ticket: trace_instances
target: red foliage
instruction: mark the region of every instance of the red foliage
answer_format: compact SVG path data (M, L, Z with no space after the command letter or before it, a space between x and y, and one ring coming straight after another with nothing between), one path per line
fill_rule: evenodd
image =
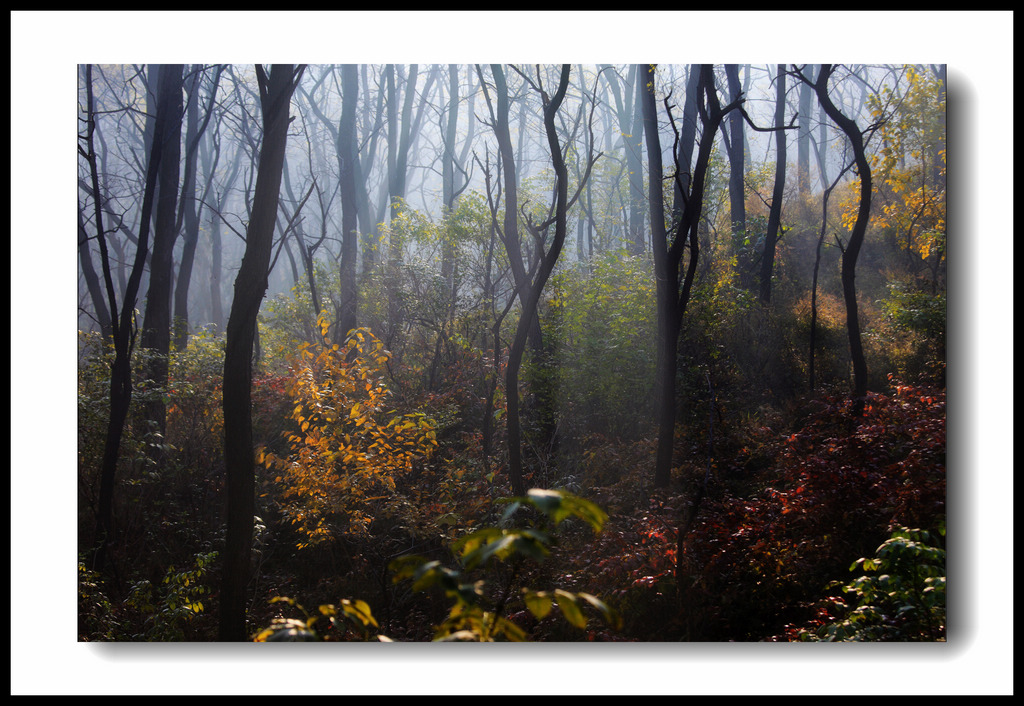
M690 605L702 605L731 617L717 624L724 633L706 639L748 639L781 620L784 612L819 594L829 580L844 577L848 566L859 557L870 555L897 524L931 530L945 522L945 392L895 384L893 395L870 394L862 419L853 419L848 402L832 400L799 431L781 442L769 484L754 498L721 497L707 503L701 511L686 545L683 566L689 585L684 585Z
M845 577L852 561L871 554L897 524L931 530L945 521L945 392L896 384L891 395L871 394L862 419L853 419L848 400L828 399L797 433L768 442L754 452L774 461L757 476L712 484L687 538L676 578L677 534L685 496L656 495L648 505L629 515L613 515L598 539L570 559L571 571L562 578L608 599L626 616L626 631L633 639L758 640L777 633L786 622L803 618L804 606L820 596L828 581Z

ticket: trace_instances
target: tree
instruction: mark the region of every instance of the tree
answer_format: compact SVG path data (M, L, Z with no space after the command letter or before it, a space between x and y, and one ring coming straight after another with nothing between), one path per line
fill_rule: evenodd
M79 239L78 248L80 264L95 314L95 319L100 328L101 334L105 339L112 336L112 322L100 280L93 266L90 241L92 239L87 232L82 210L85 206L80 206L78 217L78 229Z
M667 486L670 479L676 412L675 382L679 333L683 316L690 298L699 254L698 226L703 206L704 189L716 134L725 116L743 103L739 95L723 109L719 102L711 64L695 66L690 70L696 73L694 97L701 102L702 131L691 179L684 179L683 171L689 172L689 165L677 160L674 180L681 208L677 218L671 221L671 232L666 224L662 186L664 174L658 124L655 88L655 64L646 67L646 88L643 98L644 130L648 153L649 193L653 249L657 287L658 351L658 440L654 477L655 487ZM689 257L685 273L681 272L684 250L688 245Z
M834 105L829 94L828 81L838 67L828 64L822 64L814 86L819 103L827 115L843 131L850 143L853 153L853 158L860 181L860 197L857 215L848 240L842 252L841 278L847 317L847 331L854 376L853 387L853 413L856 418L863 414L867 392L867 368L860 327L855 278L857 261L864 239L870 216L872 193L872 179L871 168L866 155L864 135L853 119L846 116Z
M764 240L764 249L762 254L760 278L760 301L766 305L771 301L771 282L774 265L776 247L780 236L782 205L785 187L787 138L784 130L786 85L785 84L785 65L778 64L776 76L776 88L777 94L775 114L776 140L776 168L772 200Z
M305 101L330 134L338 167L342 214L338 315L332 336L334 342L339 343L345 339L349 331L357 326L358 308L357 264L359 249L359 220L364 209L369 208L362 176L364 170L360 159L357 129L359 86L358 65L349 64L324 70L311 89L300 89ZM340 68L341 75L342 111L337 125L325 114L316 97L317 89ZM309 249L303 242L303 257L314 302L314 318L318 317L320 304L314 279L313 262L316 249L322 244L326 236L327 211L320 185L315 185L321 206L323 228L321 238ZM368 249L364 254L365 259L372 251Z
M528 221L527 225L534 238L536 250L536 263L527 275L525 292L520 294L523 306L516 332L510 347L506 371L507 427L509 450L509 475L513 494L520 496L525 494L522 472L521 429L519 414L519 372L531 325L537 318L537 309L542 291L555 265L565 241L568 210L571 204L568 195L568 173L554 118L565 97L568 86L571 66L565 63L561 68L559 82L553 94L549 97L538 74L535 82L524 75L524 79L541 95L545 130L555 177L554 215L539 225ZM584 178L572 200L576 200L597 158L590 156ZM550 244L546 243L546 233L551 225L555 227Z
M835 178L825 189L822 194L822 208L821 225L816 245L811 288L811 311L808 366L809 388L812 392L816 389L816 371L815 366L817 342L817 331L818 309L817 301L818 293L818 283L822 249L826 233L829 197L847 171L853 167L854 162L848 162ZM819 160L819 172L823 177L826 172L823 164Z
M500 232L502 242L506 251L516 287L516 294L525 307L527 267L524 263L520 240L518 216L519 212L517 163L511 140L509 125L509 94L504 70L498 63L490 66L497 100L493 106L485 83L481 76L481 83L487 103L491 111L493 129L498 143L504 190L504 207L503 227ZM531 348L538 353L544 351L539 321L528 321Z
M733 233L743 233L746 229L744 178L745 173L744 158L744 147L745 143L742 114L737 110L729 114L728 127L728 137L726 143L730 166L729 186L730 202L730 219ZM738 98L742 93L739 77L739 66L735 64L726 64L725 69L728 85L728 94L731 100Z
M87 91L86 118L86 133L78 150L89 165L91 191L94 201L95 221L110 312L118 314L111 321L115 355L110 374L109 415L100 472L100 486L97 506L95 545L91 563L95 569L105 569L109 556L109 549L114 540L113 503L120 446L132 396L131 358L136 339L135 306L148 251L150 226L162 154L165 142L165 133L170 132L175 99L173 81L166 81L159 92L152 134L134 261L119 308L112 277L101 203L97 157L94 144L95 122L91 66L87 66L84 77Z
M154 353L150 360L146 376L153 381L158 389L166 387L168 376L168 357L170 353L173 252L177 235L176 215L180 168L182 112L183 65L158 65L155 75L149 79L157 82L159 95L166 98L168 114L160 167L153 243L149 272L149 284L140 345ZM163 434L166 422L166 411L162 398L154 398L147 403L147 417L154 421L159 432Z
M932 296L936 294L946 251L945 164L945 90L940 78L913 67L905 67L905 88L902 80L892 89L886 88L868 98L872 119L880 123L878 134L881 143L871 165L876 170L881 210L876 214L877 226L887 229L896 247L904 253L908 270L916 274L921 267L930 268Z
M222 214L240 171L243 150L237 144L232 151L230 165L223 180L218 180L218 165L226 149L220 127L224 118L224 111L218 111L217 119L213 131L206 134L206 139L201 140L199 148L201 161L206 179L203 202L209 212L209 225L208 229L210 254L208 286L210 301L209 322L216 331L223 331L225 326L221 280L223 259L223 244L221 236Z
M335 342L342 342L358 324L358 290L356 278L357 272L358 241L357 204L358 151L356 128L358 85L357 65L347 64L342 67L342 82L343 102L337 140L337 150L340 168L340 185L342 209L342 247L340 267L340 304L339 319L334 338Z
M174 341L176 350L182 350L186 347L189 333L189 318L188 299L194 260L199 238L201 214L201 200L196 198L198 147L213 113L222 66L215 67L207 106L200 125L199 92L204 71L200 65L195 65L188 77L187 125L185 138L186 148L184 175L179 202L176 231L183 233L183 245L178 274L174 290Z
M798 191L801 197L807 195L810 189L810 138L811 134L810 121L811 106L813 94L813 89L811 85L801 82L799 92L799 100L798 119L799 129L797 142L798 146L798 157L797 161L798 177Z
M602 72L606 77L615 102L615 115L624 148L629 188L629 212L627 245L631 254L638 254L644 251L645 239L642 231L644 216L642 161L643 119L641 105L643 86L641 67L635 64L630 66L628 76L625 81L621 81L617 73L609 66Z
M227 489L227 533L223 559L219 635L222 641L246 641L246 588L249 576L255 503L255 463L252 437L251 402L252 360L258 313L267 286L284 160L291 96L305 67L274 64L268 77L263 66L256 65L263 130L251 219L246 231L246 247L235 283L235 293L228 321L224 363L223 400Z

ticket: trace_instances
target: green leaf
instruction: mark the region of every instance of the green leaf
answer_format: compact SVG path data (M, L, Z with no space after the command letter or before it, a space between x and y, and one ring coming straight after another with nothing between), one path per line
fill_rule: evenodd
M575 595L585 600L597 609L602 615L606 622L616 630L621 629L622 625L621 616L609 605L597 597L591 594L583 592L580 592Z
M368 604L364 601L358 599L353 601L345 600L342 603L342 608L346 615L358 620L363 626L371 625L375 627L379 627L377 622L374 618L371 610Z
M534 488L528 491L525 501L531 504L540 511L548 515L556 525L565 519L574 516L588 523L595 532L600 532L608 515L595 504L585 499L565 491Z
M577 604L575 595L561 589L557 589L553 592L558 605L567 621L574 626L581 629L586 627L587 620Z
M507 619L502 617L498 617L495 622L495 630L511 641L521 642L526 640L526 635L522 628Z
M547 591L535 592L525 588L524 587L523 592L525 604L532 614L538 619L542 619L548 615L552 608L553 604L551 595Z
M532 529L510 529L486 528L460 539L455 545L462 553L462 562L468 570L484 565L492 558L504 560L516 552L541 562L547 555L550 538L546 533Z

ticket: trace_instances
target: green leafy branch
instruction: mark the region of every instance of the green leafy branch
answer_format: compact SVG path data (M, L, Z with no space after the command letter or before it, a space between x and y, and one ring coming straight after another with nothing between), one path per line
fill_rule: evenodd
M269 602L274 603L283 602L303 613L304 618L276 618L269 627L263 630L254 638L254 642L293 642L322 641L328 638L327 631L332 629L336 631L332 636L355 637L364 640L371 639L371 628L380 628L369 606L365 601L344 599L337 605L331 604L319 605L317 613L311 614L294 599L286 597L275 597ZM372 638L384 642L391 641L383 635L377 634ZM320 628L324 621L328 624L326 628Z
M533 527L485 527L461 538L452 546L463 568L453 569L417 556L400 557L391 564L394 583L410 580L414 591L424 591L438 586L452 603L447 619L437 627L435 641L491 641L498 639L521 641L526 639L525 631L503 615L522 562L528 559L539 563L549 555L556 538L551 532ZM532 507L556 527L566 519L573 517L583 520L597 533L602 529L608 515L593 503L565 491L532 489L525 496L503 500L511 504L503 515L502 524L507 524L520 506ZM591 605L612 627L621 627L620 617L608 604L590 593L574 593L560 589L549 591L534 591L524 587L520 592L527 607L537 619L545 618L556 604L569 624L584 629L588 620L581 607ZM493 607L486 605L485 581L468 579L463 573L504 561L510 562L512 570L499 599Z

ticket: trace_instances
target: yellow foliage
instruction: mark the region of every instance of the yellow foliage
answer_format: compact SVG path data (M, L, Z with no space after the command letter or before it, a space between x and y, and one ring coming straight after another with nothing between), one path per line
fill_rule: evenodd
M891 228L906 249L926 260L935 253L940 261L945 259L946 227L945 160L945 90L939 80L907 66L904 85L895 90L886 90L870 99L873 118L879 121L880 148L873 158L872 170L878 175L877 187L883 206L877 217L878 225Z
M295 403L291 417L303 434L287 433L290 451L286 459L267 453L263 459L267 467L279 471L277 478L285 513L305 537L300 548L329 539L336 533L365 533L372 519L367 503L395 493L395 479L411 470L415 461L429 456L437 445L433 422L421 413L402 414L387 408L390 395L381 370L389 355L379 340L366 329L355 329L343 345L304 344L290 364L291 379L287 391ZM321 332L327 329L326 318L319 321Z

